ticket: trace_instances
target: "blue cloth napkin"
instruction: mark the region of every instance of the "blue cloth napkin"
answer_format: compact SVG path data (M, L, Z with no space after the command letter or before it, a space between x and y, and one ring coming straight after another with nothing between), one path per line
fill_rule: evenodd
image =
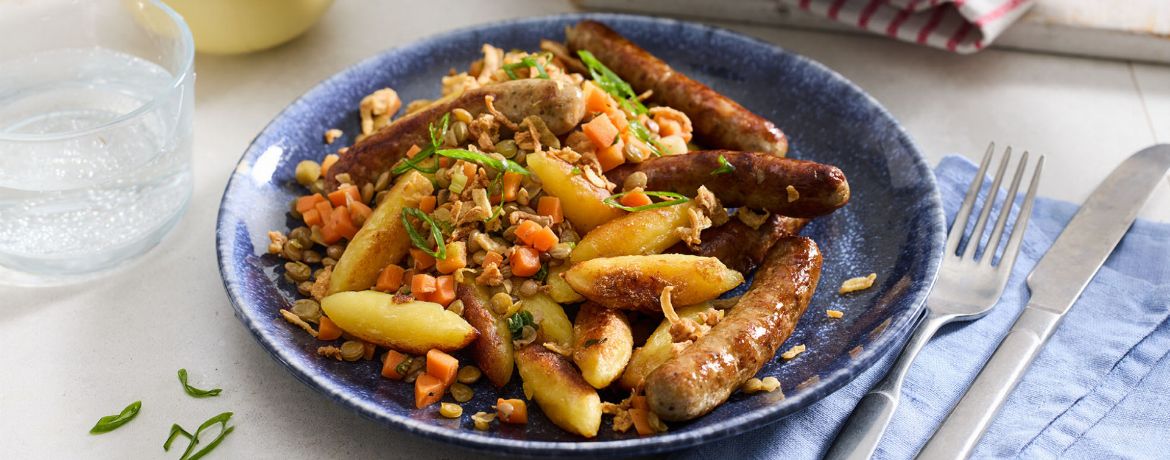
M973 454L974 458L1168 458L1170 450L1170 225L1138 220L1068 314L1010 398ZM947 326L920 354L905 383L902 402L876 453L877 459L912 459L957 401L1009 329L1029 298L1024 279L1075 213L1077 206L1071 203L1038 198L1015 269L1000 303L983 320ZM732 438L675 454L678 459L734 458L739 459L814 459L823 456L856 403L881 378L894 359L890 355L842 389L778 423ZM963 157L949 156L935 169L950 224L977 168Z

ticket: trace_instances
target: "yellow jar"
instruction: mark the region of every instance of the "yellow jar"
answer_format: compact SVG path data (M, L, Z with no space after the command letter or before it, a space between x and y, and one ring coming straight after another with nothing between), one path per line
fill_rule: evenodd
M316 23L334 1L332 0L163 0L183 16L192 31L197 49L201 53L222 54L241 54L267 49L284 43L300 35Z

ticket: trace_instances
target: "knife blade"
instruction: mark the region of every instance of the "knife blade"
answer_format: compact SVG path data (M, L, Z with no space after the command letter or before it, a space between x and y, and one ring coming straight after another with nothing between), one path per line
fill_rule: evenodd
M1031 295L1026 307L966 393L917 456L924 459L967 458L1020 379L1067 312L1131 226L1138 213L1170 169L1170 144L1160 144L1142 150L1125 160L1096 188L1026 279Z

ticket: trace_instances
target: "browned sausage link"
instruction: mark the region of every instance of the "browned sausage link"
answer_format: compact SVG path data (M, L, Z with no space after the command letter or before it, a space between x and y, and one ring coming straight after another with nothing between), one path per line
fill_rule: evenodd
M777 240L785 236L797 235L810 219L788 217L772 214L759 228L754 229L735 218L720 226L706 229L701 234L701 242L698 248L693 249L682 241L670 248L665 252L688 254L718 258L725 266L742 273L748 273L760 264L769 250Z
M821 268L821 255L815 243L806 237L790 237L779 240L768 254L751 287L725 317L704 336L650 373L645 380L645 393L650 407L661 419L673 421L689 420L710 412L773 358L778 348L788 337L806 308L818 282Z
M514 122L519 122L529 115L539 115L553 134L561 135L575 127L584 115L584 102L579 88L560 80L524 79L489 85L469 90L458 96L438 102L395 121L350 147L329 170L326 179L326 190L335 190L337 186L336 174L348 173L352 183L359 185L376 180L380 174L395 165L414 144L422 147L430 144L429 125L438 123L442 116L457 108L468 110L474 117L486 111L485 96L494 96L494 107Z
M727 207L747 207L767 210L784 216L809 218L827 214L845 205L850 198L850 189L844 174L836 167L809 161L778 157L762 153L726 151L696 151L689 154L652 158L641 163L626 163L605 174L614 184L622 184L628 175L636 171L644 172L647 177L646 190L669 191L693 197L700 186L705 186ZM718 159L722 155L735 170L722 174L711 174L720 167ZM788 186L793 186L796 196L789 193Z
M566 30L567 44L573 51L586 50L639 91L653 90L651 101L677 109L687 114L694 124L696 137L704 144L727 149L765 152L783 157L789 148L786 136L769 121L751 112L729 98L673 69L667 64L599 22L583 21Z
M502 387L507 384L512 375L513 365L511 360L507 360L507 367L491 365L502 361L493 357L497 350L493 346L511 338L501 338L497 326L497 320L482 297L476 293L476 287L461 282L457 287L457 296L464 304L463 315L465 320L480 333L470 348L472 358L490 382L498 388Z

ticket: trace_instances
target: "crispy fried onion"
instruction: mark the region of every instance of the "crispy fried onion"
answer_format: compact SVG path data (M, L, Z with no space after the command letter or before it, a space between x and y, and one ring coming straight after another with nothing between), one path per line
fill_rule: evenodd
M693 249L697 249L701 243L701 232L708 228L726 223L729 218L726 211L710 191L704 186L700 186L694 201L696 206L687 209L689 226L675 228L677 235Z
M489 94L484 96L485 105L488 112L492 115L505 127L513 131L519 131L519 125L509 119L501 112L495 108L494 103L495 97Z
M711 328L723 319L724 311L714 308L710 308L698 314L697 319L679 317L673 306L671 297L674 286L666 286L660 294L660 303L664 315L671 324L670 331L672 343L689 345L709 332Z

